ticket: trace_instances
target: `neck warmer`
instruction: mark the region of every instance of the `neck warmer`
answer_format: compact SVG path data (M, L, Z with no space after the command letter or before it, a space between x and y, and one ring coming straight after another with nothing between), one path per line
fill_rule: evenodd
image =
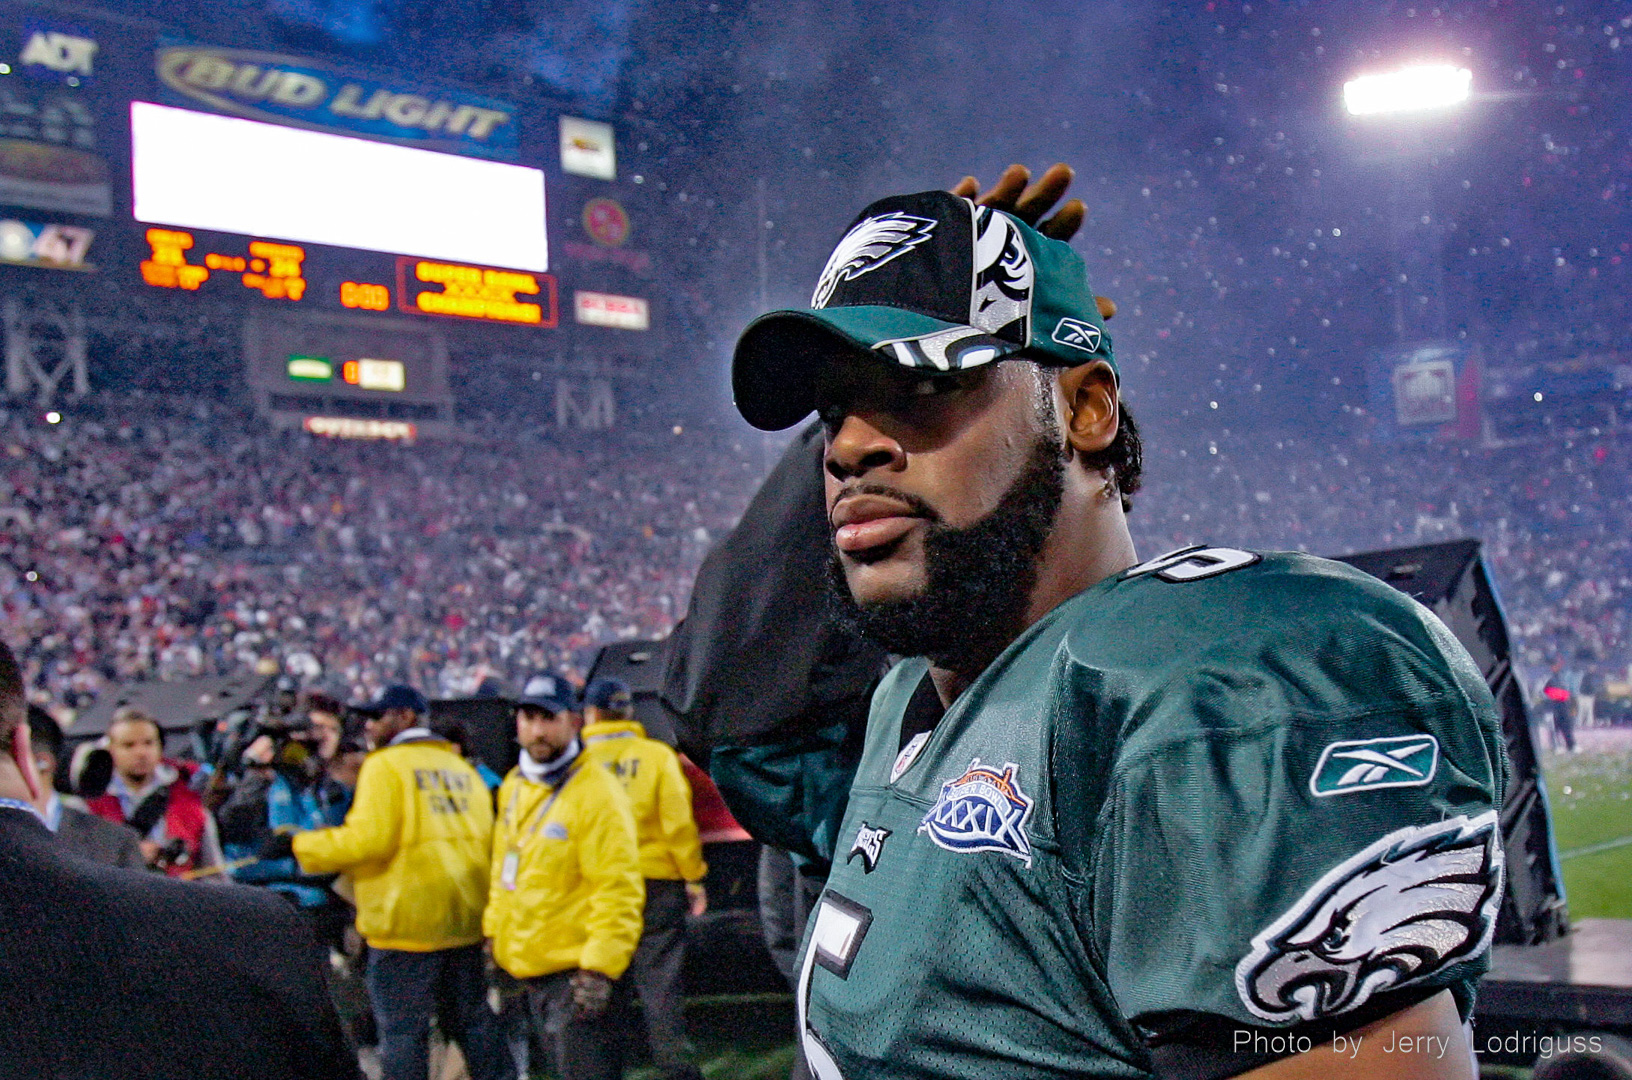
M582 748L580 740L576 736L570 745L553 759L543 763L535 762L530 753L523 751L519 760L519 766L524 777L531 782L556 787L579 756Z

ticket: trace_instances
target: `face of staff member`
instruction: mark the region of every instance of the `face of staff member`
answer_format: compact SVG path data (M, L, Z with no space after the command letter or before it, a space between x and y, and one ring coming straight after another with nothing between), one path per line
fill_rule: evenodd
M375 714L366 720L364 729L370 750L377 750L391 744L393 740L404 733L424 726L429 714L429 705L425 698L410 687L394 686L387 689L374 707Z
M542 765L556 760L571 746L578 733L579 723L574 713L566 710L552 711L539 705L523 704L518 707L516 715L517 739L524 752L536 763Z

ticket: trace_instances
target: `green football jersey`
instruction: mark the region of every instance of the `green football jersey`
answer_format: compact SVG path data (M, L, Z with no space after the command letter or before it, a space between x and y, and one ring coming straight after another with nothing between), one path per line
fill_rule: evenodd
M811 917L797 982L800 1032L817 1078L1146 1077L1169 1052L1214 1054L1213 1075L1228 1075L1325 1040L1449 988L1465 1013L1484 967L1501 895L1502 851L1497 816L1506 776L1497 712L1478 669L1446 628L1416 601L1347 566L1307 556L1195 547L1134 567L1066 601L1014 642L924 734L902 740L902 717L927 680L924 660L901 662L878 688L826 890ZM1273 1034L1296 1036L1263 1052Z

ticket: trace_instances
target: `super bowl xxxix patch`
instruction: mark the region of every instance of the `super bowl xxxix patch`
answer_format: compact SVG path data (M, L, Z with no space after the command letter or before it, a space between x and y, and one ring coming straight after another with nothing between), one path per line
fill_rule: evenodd
M1376 993L1417 982L1453 963L1478 955L1490 945L1500 901L1503 859L1497 813L1491 811L1471 819L1461 816L1430 825L1404 828L1387 835L1329 871L1280 917L1252 939L1253 948L1236 967L1235 981L1240 998L1251 1013L1270 1022L1310 1021L1355 1009Z
M993 851L1009 854L1030 865L1031 847L1025 828L1034 803L1021 789L1017 776L1018 766L1009 762L999 770L983 765L976 757L962 775L943 784L937 800L920 824L918 831L927 834L935 844L947 850L962 853Z

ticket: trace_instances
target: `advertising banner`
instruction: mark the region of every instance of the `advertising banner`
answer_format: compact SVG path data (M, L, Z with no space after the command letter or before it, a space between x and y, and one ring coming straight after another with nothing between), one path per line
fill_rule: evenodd
M579 324L602 326L631 330L646 330L650 327L649 305L645 299L592 292L578 291L575 295L575 319Z
M210 46L162 45L156 53L156 72L172 104L205 108L243 118L362 136L449 152L509 160L518 157L519 139L515 106L508 103L463 91L431 91L397 82L347 74L316 61L267 53Z
M562 172L604 180L616 180L615 132L610 124L565 116L560 117L560 150Z
M1453 362L1449 359L1436 359L1405 364L1395 367L1393 375L1396 421L1403 426L1448 423L1456 420L1456 377Z

